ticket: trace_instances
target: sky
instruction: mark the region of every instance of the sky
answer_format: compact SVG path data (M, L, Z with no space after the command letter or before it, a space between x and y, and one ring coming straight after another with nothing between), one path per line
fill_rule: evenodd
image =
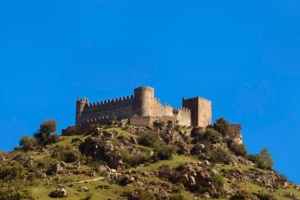
M300 2L296 0L218 0L135 0L54 0L48 1L32 0L28 1L18 0L0 1L0 150L10 151L19 144L20 138L24 135L32 136L42 122L48 119L55 119L58 124L58 134L65 128L75 123L75 102L77 97L87 97L91 102L109 99L133 94L133 89L140 86L150 86L155 88L155 96L177 108L181 107L181 98L200 96L212 101L213 123L218 118L223 117L231 123L242 124L243 140L250 154L257 153L263 148L267 147L275 162L274 168L294 182L300 184L299 158L300 126L300 11Z

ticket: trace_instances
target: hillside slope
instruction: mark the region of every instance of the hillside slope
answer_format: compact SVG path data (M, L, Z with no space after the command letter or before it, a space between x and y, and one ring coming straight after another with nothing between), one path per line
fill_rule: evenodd
M184 127L158 122L150 127L134 127L127 123L114 121L105 126L93 125L82 127L72 127L66 130L63 135L47 145L36 143L31 147L26 149L26 144L8 153L2 152L0 156L0 176L1 180L0 199L50 199L55 198L74 199L138 199L207 199L211 198L228 199L299 199L300 195L299 186L289 181L282 175L272 169L273 162L270 154L265 148L259 154L248 155L236 125L229 125L222 117L213 125L205 129Z

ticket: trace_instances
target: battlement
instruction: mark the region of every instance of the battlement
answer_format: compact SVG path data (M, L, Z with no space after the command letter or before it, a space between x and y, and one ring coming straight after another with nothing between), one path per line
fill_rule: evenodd
M211 123L211 103L210 101L200 97L196 97L189 99L182 98L182 105L179 109L175 109L168 103L161 104L159 99L154 96L154 88L146 86L148 87L141 87L134 89L134 95L127 96L89 103L88 98L77 98L76 103L76 125L87 123L100 123L109 119L131 119L132 123L143 124L147 122L151 124L154 118L158 118L174 122L178 121L178 124L190 126L201 126L205 127ZM140 123L142 119L143 123ZM138 118L143 117L145 118Z
M126 96L118 98L105 100L104 101L92 102L88 104L87 103L87 107L101 106L102 105L104 106L108 104L119 103L121 103L129 100L133 100L134 98L134 96L132 95L128 96Z

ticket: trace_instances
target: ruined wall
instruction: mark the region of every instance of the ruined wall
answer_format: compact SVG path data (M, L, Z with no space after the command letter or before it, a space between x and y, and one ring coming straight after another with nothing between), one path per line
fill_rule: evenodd
M125 118L129 119L130 117L134 115L133 107L134 101L134 100L133 96L126 96L128 97L124 97L105 101L90 103L91 104L86 104L81 114L76 122L76 124L80 124L85 123L88 121L94 121L94 122L100 119L107 118L125 119Z
M176 117L177 120L180 125L187 126L191 126L191 110L187 108L181 108L178 110L174 110L174 112L178 111L178 113Z
M146 116L135 116L137 115L133 116L130 119L130 124L136 126L143 126L152 125L154 121L153 118L154 117Z

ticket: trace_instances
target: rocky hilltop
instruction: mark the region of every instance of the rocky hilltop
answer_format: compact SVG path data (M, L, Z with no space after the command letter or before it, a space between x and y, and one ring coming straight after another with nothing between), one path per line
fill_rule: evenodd
M1 180L0 199L50 199L54 198L75 199L98 199L102 200L115 199L145 200L164 199L168 200L200 199L300 199L300 186L287 180L285 176L272 169L273 159L267 149L263 149L260 153L249 155L242 141L241 126L229 124L225 119L219 118L216 123L205 128L195 128L170 124L160 121L156 121L153 126L141 127L132 126L128 120L109 120L106 125L91 124L84 126L74 126L65 130L62 137L52 133L56 130L56 120L48 120L41 124L39 130L32 138L25 136L21 138L19 147L8 153L4 152L0 153L0 176Z

